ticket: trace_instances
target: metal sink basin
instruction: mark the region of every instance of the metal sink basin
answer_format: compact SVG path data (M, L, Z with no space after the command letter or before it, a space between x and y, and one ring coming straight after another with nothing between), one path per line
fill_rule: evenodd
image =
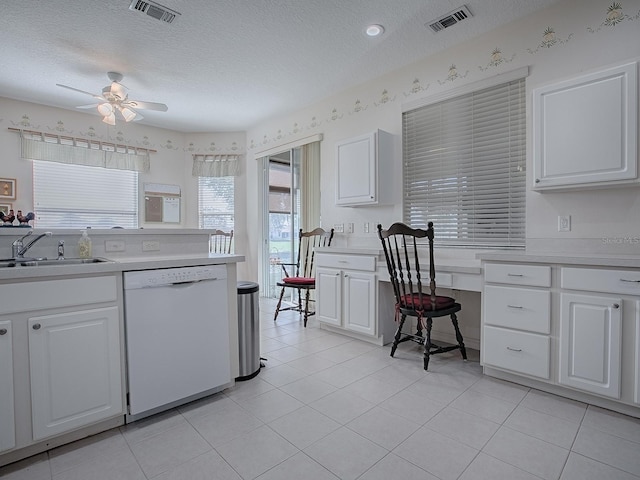
M66 258L62 260L54 259L38 259L22 261L16 262L20 266L32 267L43 266L63 266L87 264L103 263L107 262L111 262L109 259L97 258Z
M62 260L54 259L0 259L0 268L25 267L52 266L64 266L112 262L111 260L97 257L95 258L66 258Z

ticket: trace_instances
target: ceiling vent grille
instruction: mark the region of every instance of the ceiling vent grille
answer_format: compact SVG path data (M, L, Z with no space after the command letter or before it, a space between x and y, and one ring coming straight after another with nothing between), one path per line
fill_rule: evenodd
M157 3L147 0L133 0L129 7L130 10L137 11L144 13L151 17L166 23L172 23L180 14L179 12L172 10Z
M425 25L431 28L435 32L437 33L462 21L473 16L467 6L463 4L463 6L457 9L450 12L438 19L426 23Z

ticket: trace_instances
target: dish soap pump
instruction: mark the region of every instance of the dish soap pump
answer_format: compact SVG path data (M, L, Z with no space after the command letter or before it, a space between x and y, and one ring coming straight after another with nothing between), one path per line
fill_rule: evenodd
M88 235L86 230L82 230L82 234L78 242L78 253L80 258L91 258L92 254L92 243L90 238Z

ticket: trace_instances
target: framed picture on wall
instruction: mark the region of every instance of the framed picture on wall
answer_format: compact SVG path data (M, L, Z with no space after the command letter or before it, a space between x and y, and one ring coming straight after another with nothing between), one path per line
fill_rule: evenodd
M16 199L16 180L14 179L0 178L0 200L5 199L12 199L10 200Z
M10 203L0 203L0 214L4 215L8 215L9 211L12 209L12 204Z

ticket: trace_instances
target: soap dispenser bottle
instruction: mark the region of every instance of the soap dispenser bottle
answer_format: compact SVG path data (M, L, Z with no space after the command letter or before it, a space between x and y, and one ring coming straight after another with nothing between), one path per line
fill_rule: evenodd
M82 230L82 234L78 242L78 253L80 258L91 258L92 254L92 245L90 237L88 235L86 230Z

